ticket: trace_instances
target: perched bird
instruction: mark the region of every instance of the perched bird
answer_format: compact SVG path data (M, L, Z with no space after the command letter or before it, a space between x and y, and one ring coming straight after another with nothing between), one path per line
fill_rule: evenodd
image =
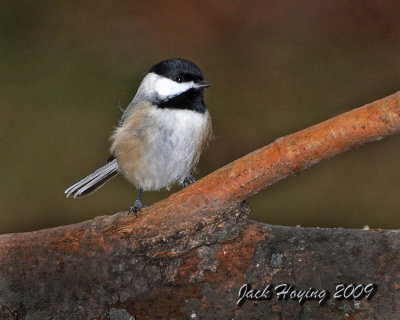
M138 188L138 194L133 206L129 207L129 212L137 212L146 206L141 202L142 191L168 189L176 182L185 187L195 181L191 174L199 159L201 153L211 136L211 120L210 115L204 103L204 89L210 86L210 82L204 81L201 70L193 63L184 59L169 59L156 64L151 68L142 81L134 98L123 113L118 125L112 136L111 156L107 164L103 166L65 190L66 196L76 198L90 194L102 186L109 180L119 173Z

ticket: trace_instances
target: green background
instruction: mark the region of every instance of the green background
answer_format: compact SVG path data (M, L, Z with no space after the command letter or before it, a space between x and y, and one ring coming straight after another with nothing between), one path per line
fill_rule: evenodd
M215 138L203 155L199 167L199 176L203 176L236 159L281 137L400 90L400 1L212 1L148 1L140 3L124 1L29 1L25 2L1 1L0 10L0 233L25 231L71 223L125 210L131 205L136 195L136 189L120 176L89 197L77 200L66 199L63 192L65 188L103 164L108 157L109 137L126 105L130 102L143 76L153 64L170 57L184 57L197 63L213 86L206 93L206 103L212 115ZM359 148L322 163L298 176L287 179L261 192L250 199L252 218L273 224L330 227L348 227L361 228L367 224L375 228L400 228L400 136L395 136ZM167 196L169 192L152 192L144 195L145 203L150 204Z

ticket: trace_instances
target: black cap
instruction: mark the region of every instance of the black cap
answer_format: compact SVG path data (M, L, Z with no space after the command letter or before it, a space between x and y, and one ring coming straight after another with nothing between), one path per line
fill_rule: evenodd
M199 82L203 80L203 75L201 71L197 65L190 61L185 59L175 58L162 61L152 67L149 71L165 77L177 82L185 82L190 81Z

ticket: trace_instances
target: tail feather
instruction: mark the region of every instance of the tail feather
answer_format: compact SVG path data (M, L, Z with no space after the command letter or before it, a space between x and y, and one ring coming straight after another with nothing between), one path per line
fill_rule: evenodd
M89 194L93 192L105 184L109 180L118 174L118 167L117 160L115 159L98 169L81 180L71 186L65 190L66 198L71 197L75 198L84 196Z

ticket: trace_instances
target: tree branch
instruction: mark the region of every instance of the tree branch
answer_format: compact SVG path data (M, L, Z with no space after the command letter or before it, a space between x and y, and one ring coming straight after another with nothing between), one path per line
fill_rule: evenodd
M271 226L256 223L248 219L248 206L242 201L272 184L291 175L297 174L317 163L361 144L400 132L400 92L392 95L276 141L231 163L184 189L142 211L139 217L125 213L101 217L78 224L33 232L0 236L0 310L3 318L34 319L128 319L132 315L139 319L218 318L255 318L267 313L273 318L281 319L304 318L310 319L341 318L346 314L362 318L391 318L398 312L399 298L395 293L400 286L398 273L400 240L398 231L374 231L296 228ZM378 293L371 300L336 300L332 298L322 307L315 300L301 305L293 301L278 301L276 295L269 301L249 301L240 307L236 305L239 289L244 283L251 283L254 288L260 288L271 282L275 284L289 282L302 289L328 289L333 295L335 286L340 283L377 283Z

